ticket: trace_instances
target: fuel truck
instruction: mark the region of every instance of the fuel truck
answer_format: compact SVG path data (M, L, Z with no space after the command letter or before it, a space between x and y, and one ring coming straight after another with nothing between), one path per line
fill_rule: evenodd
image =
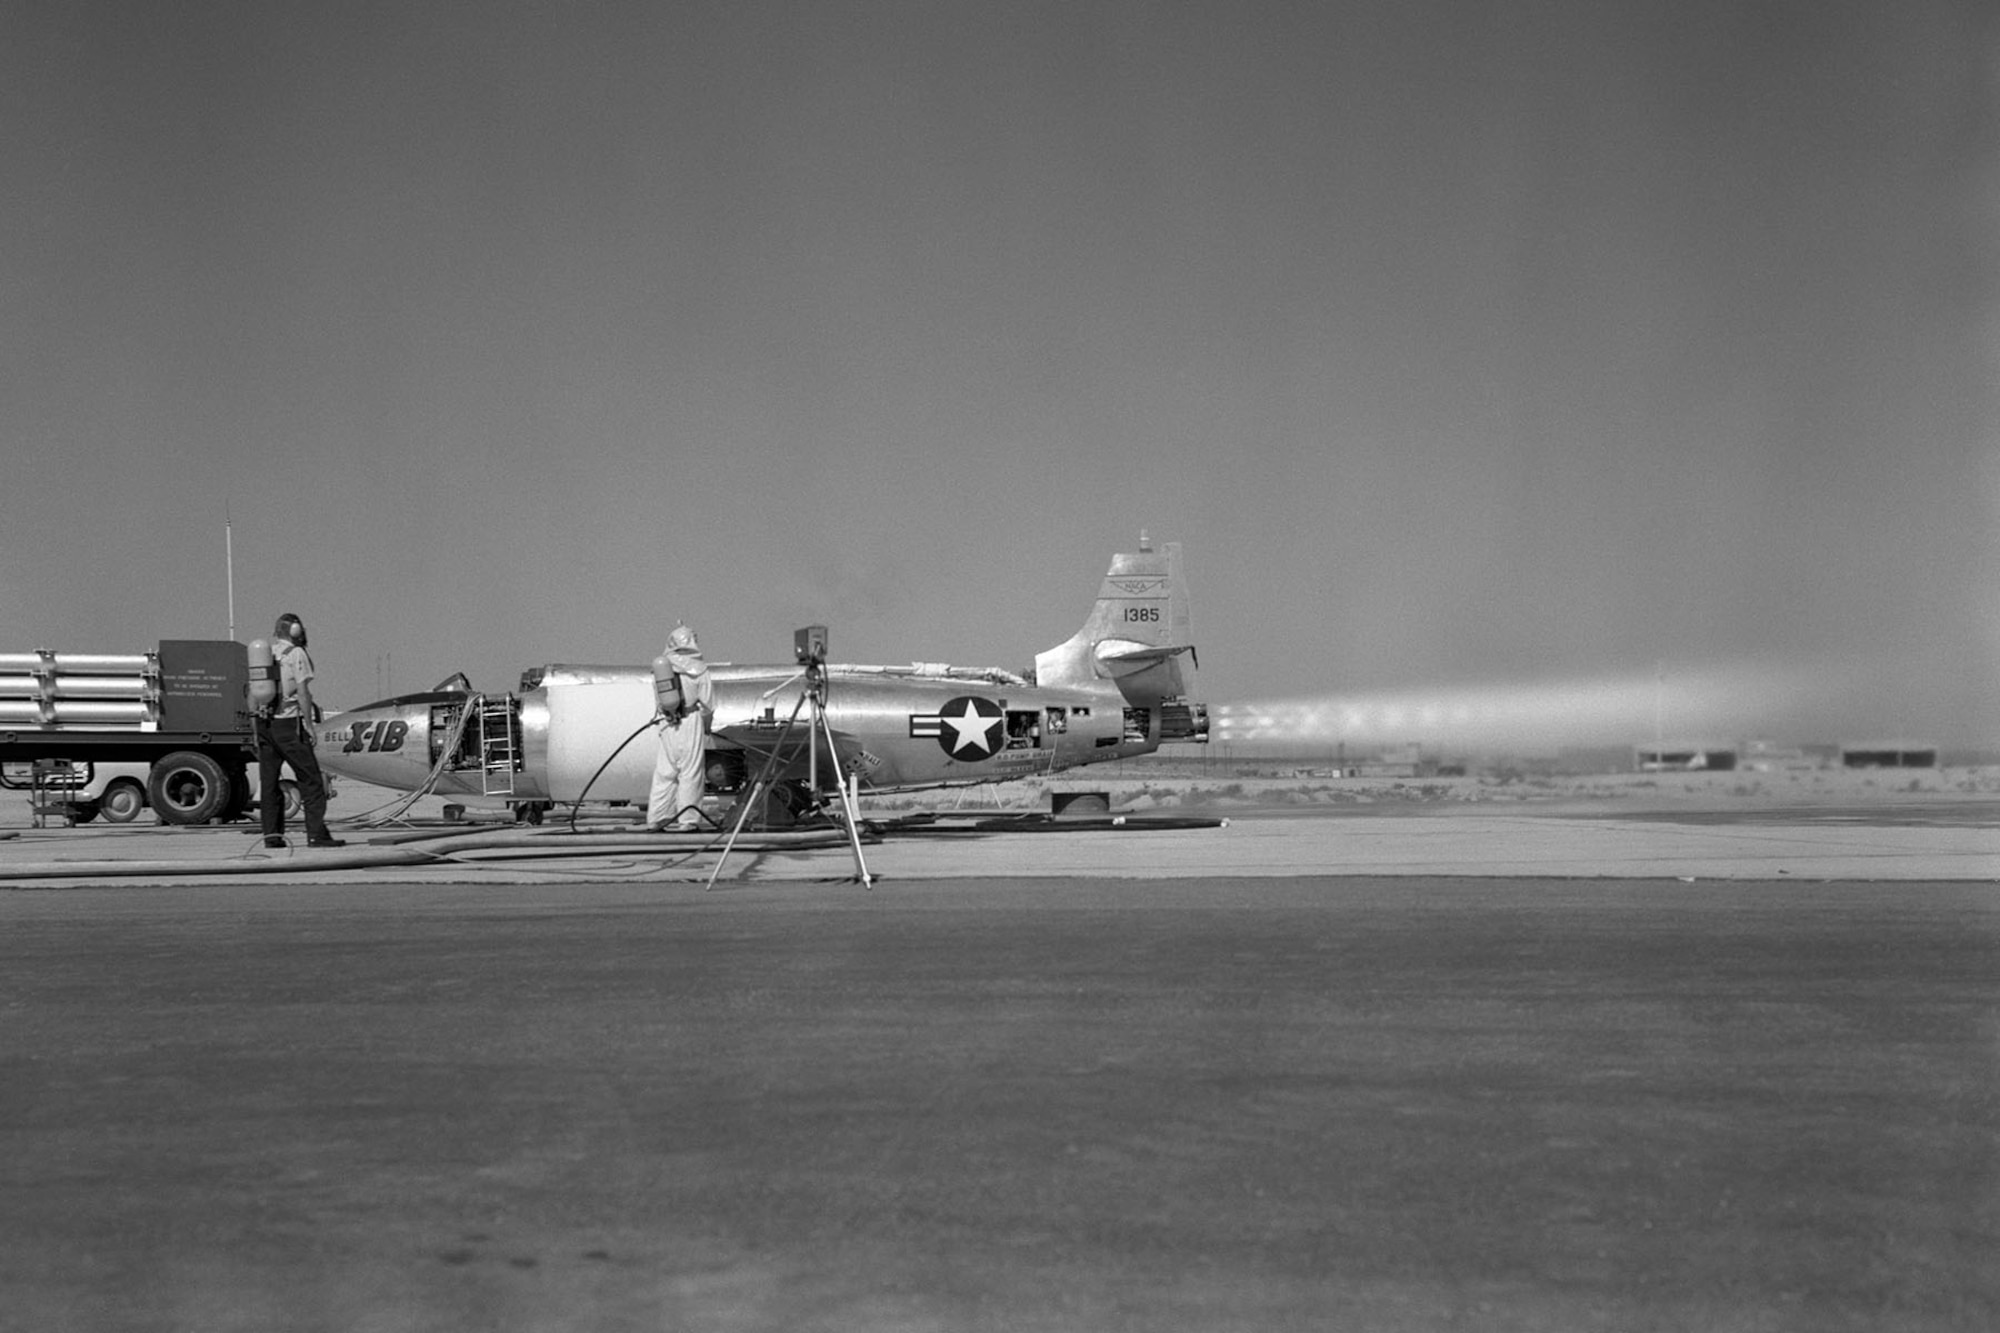
M51 761L67 761L68 770L55 779L57 786L102 786L95 798L70 802L74 817L127 822L149 804L162 822L183 826L226 821L245 815L256 799L255 738L247 708L248 652L244 644L227 640L162 640L153 651L123 655L52 652L0 653L0 785L23 790L50 776ZM94 769L114 765L144 765L142 790L138 768L128 768L104 784L94 784Z

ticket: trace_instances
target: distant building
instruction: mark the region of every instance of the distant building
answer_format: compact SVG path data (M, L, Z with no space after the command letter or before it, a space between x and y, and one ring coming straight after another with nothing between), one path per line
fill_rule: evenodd
M1629 746L1593 746L1589 747L1562 747L1555 754L1551 775L1564 776L1577 776L1625 773L1632 771L1635 761L1635 751Z
M1634 770L1640 772L1702 771L1730 771L1738 767L1738 753L1734 745L1717 745L1705 743L1656 743L1634 747Z
M1438 767L1437 760L1425 758L1417 745L1412 744L1385 750L1373 757L1347 762L1341 771L1342 776L1354 778L1418 778L1436 776Z
M1939 763L1937 746L1909 741L1886 741L1866 744L1842 744L1840 751L1840 763L1847 768L1937 768Z
M1748 742L1743 748L1739 758L1739 767L1750 771L1763 772L1808 771L1826 767L1826 760L1809 752L1803 747L1778 745L1769 741L1759 740Z

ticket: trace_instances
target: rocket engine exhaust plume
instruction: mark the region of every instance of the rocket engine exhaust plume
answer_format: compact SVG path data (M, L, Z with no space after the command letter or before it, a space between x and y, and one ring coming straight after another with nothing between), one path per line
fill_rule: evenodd
M1337 743L1379 745L1410 743L1467 750L1522 750L1541 753L1567 747L1635 744L1660 736L1726 738L1766 734L1814 694L1801 673L1743 668L1373 693L1338 693L1292 700L1220 704L1211 708L1212 740L1234 744L1325 745Z

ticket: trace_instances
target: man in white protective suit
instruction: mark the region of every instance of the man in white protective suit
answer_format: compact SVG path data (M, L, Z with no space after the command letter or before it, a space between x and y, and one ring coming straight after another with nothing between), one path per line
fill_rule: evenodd
M695 830L701 827L700 801L704 791L704 766L708 720L713 711L713 685L694 631L679 623L669 634L663 654L652 663L658 712L655 723L660 749L652 781L646 821L647 830Z

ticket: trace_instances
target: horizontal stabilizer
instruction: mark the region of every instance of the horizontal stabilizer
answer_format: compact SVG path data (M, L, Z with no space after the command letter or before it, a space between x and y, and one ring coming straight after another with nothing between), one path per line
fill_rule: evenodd
M1103 674L1114 677L1127 676L1185 652L1192 652L1192 644L1158 646L1120 639L1106 639L1095 645L1093 654Z

